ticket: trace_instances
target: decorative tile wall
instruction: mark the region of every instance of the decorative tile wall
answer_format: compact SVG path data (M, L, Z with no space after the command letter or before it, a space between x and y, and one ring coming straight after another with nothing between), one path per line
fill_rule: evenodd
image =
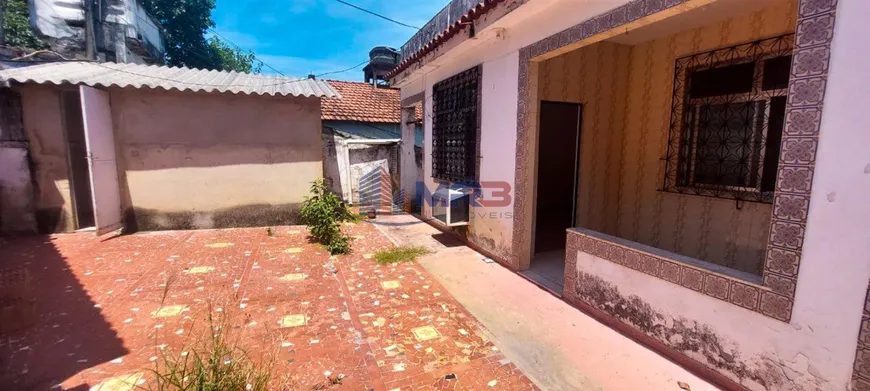
M634 269L785 322L790 322L806 223L830 52L837 0L800 0L795 33L795 46L778 177L764 265L764 287L758 287L725 278L717 274L656 257L650 258L610 243L569 235L566 265L566 287L573 286L576 269L576 249L582 250ZM532 190L530 184L530 163L534 155L534 135L537 106L537 85L534 58L683 3L688 0L635 0L604 14L597 16L521 49L519 55L517 139L515 180L514 227L511 263L518 267L528 261L532 222L529 216ZM573 289L565 289L569 295Z
M865 306L862 315L862 320L859 335L855 362L854 362L852 382L852 391L870 391L870 287L868 287L868 292L865 298Z

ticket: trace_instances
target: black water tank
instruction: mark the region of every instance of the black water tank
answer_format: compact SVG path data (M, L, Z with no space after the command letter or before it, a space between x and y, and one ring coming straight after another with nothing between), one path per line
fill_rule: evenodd
M372 49L369 54L370 56L370 63L364 68L365 80L368 83L373 80L386 80L384 76L396 67L399 62L399 53L396 49L384 46L379 46Z

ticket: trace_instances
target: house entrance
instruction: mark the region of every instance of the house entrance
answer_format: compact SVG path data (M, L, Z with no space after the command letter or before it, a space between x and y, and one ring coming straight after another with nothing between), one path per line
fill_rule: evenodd
M80 96L78 90L62 92L62 108L64 125L68 149L67 153L70 170L70 186L77 230L95 227L90 175L87 154L87 149Z
M558 293L562 292L564 273L566 230L574 226L576 214L580 132L582 109L580 104L573 103L541 101L538 153L535 225L533 255L530 267L526 275L545 287Z

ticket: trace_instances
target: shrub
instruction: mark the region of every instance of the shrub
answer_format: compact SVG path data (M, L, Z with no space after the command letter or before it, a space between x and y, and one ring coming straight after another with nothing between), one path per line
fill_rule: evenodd
M373 257L376 262L380 264L391 264L409 262L416 260L419 257L430 253L430 251L422 247L410 246L402 246L398 247L394 247L378 251Z
M327 249L332 255L341 254L346 254L350 253L350 241L348 237L344 235L340 235L334 238L331 242L325 245Z
M332 255L350 253L349 238L340 231L341 223L347 221L356 221L357 218L340 198L329 189L321 178L312 183L311 190L311 196L305 198L301 210L301 216L303 221L307 226L313 238L328 249Z

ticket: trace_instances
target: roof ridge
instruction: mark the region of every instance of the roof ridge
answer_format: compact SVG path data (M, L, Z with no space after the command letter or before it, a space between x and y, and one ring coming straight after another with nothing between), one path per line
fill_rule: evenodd
M182 67L121 63L102 63L83 61L62 61L17 68L11 68L0 71L0 78L5 84L9 81L24 83L51 84L58 85L66 84L96 86L110 86L159 89L169 90L242 93L252 95L315 97L341 97L340 92L327 82L302 78L297 79L272 75L265 75L242 72L232 72Z

